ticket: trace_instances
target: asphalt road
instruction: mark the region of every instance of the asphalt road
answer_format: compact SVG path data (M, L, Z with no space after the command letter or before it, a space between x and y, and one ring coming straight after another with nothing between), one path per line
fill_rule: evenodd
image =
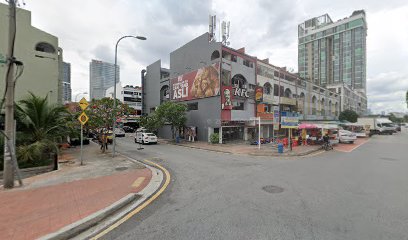
M138 159L152 158L170 171L172 180L165 193L141 212L103 237L103 239L258 239L371 239L401 239L408 240L408 128L405 132L387 136L373 136L368 142L349 153L332 151L308 157L289 158L255 157L218 153L168 145L148 145L139 151L131 138L120 139L118 143L118 151Z

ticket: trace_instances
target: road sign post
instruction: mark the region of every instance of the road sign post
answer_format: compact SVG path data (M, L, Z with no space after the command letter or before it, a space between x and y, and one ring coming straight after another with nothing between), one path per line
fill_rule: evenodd
M85 98L82 98L79 103L79 105L83 111L79 117L78 118L78 119L81 124L81 131L80 144L81 147L80 152L80 157L81 165L83 165L83 126L89 119L87 115L86 115L84 111L89 105Z

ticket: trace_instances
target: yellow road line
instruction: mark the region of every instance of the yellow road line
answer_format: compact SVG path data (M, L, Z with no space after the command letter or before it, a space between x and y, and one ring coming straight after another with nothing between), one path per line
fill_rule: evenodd
M108 228L103 231L91 239L95 240L98 239L105 235L120 225L128 220L133 216L139 212L152 202L166 189L170 182L170 173L166 169L159 165L155 163L148 160L143 160L157 167L162 170L165 174L166 175L166 179L164 184L160 190L158 191L150 198L142 204L115 223Z
M145 179L145 177L140 177L138 178L137 178L131 186L134 188L136 188L140 186L143 182Z

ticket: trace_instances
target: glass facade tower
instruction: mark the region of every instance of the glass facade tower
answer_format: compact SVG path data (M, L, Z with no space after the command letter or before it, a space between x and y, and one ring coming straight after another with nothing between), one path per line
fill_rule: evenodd
M366 93L366 45L367 25L364 10L354 11L350 17L333 22L328 14L313 18L306 21L298 26L298 68L300 77L307 79L318 85L326 87L327 85L344 83L350 88Z
M90 63L90 99L101 99L105 97L105 93L107 89L114 86L115 65L113 64L95 60ZM116 66L117 68L116 74L117 78L117 82L120 82L119 75L119 66Z

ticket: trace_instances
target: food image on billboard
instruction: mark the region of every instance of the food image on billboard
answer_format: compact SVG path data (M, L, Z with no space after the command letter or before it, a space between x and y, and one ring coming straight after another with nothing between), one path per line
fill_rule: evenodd
M219 62L214 64L180 76L171 80L172 99L182 101L215 96L219 95L220 91L219 68Z

